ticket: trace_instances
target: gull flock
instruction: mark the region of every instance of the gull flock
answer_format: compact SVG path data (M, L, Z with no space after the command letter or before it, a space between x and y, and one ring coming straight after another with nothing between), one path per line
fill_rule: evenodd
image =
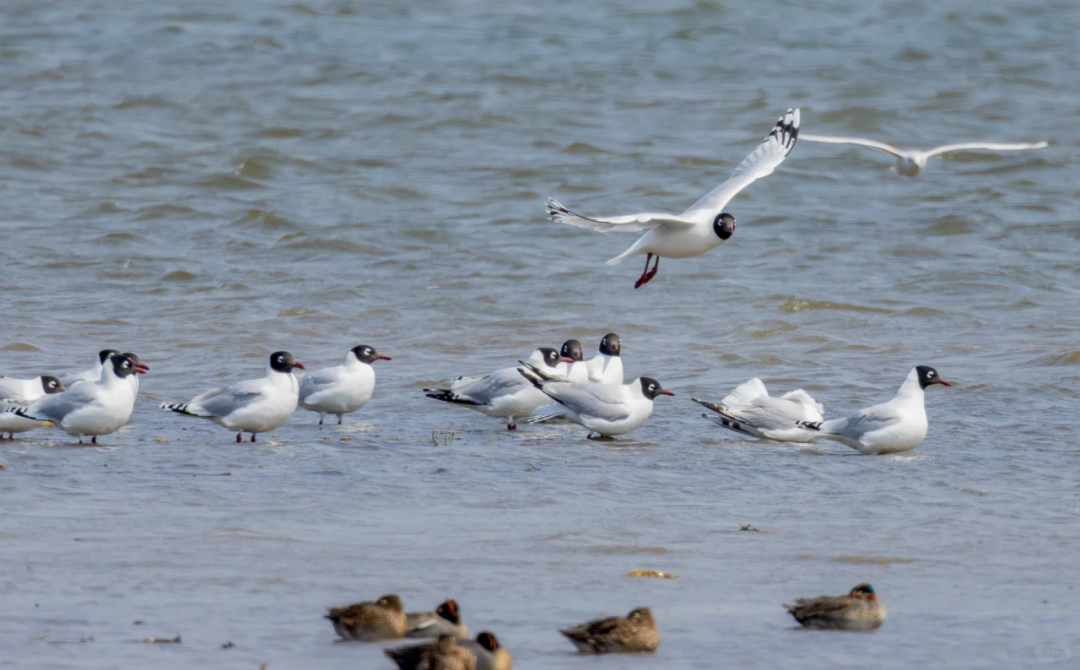
M540 346L526 359L481 376L460 376L442 388L424 388L425 397L494 418L516 431L519 423L568 422L587 429L586 437L610 439L636 430L650 418L657 398L676 395L651 376L624 376L622 340L611 332L599 341L596 355L586 361L581 342L570 338L559 348ZM775 442L811 443L831 440L866 455L896 454L917 448L927 436L926 390L937 386L952 387L933 367L918 364L909 371L893 398L844 417L827 419L825 407L801 388L774 397L758 377L742 383L718 402L689 398L709 411L701 417L744 437ZM271 353L263 376L208 390L185 402L162 402L159 408L184 417L208 420L234 433L237 442L279 429L299 408L318 415L320 429L329 415L341 424L344 416L361 410L373 396L376 383L374 364L391 358L364 343L348 349L343 364L309 372L288 350ZM602 232L644 232L626 251L606 262L612 266L645 254L645 265L633 288L640 289L658 276L660 258L679 259L702 255L730 240L736 233L736 217L726 209L736 194L777 170L800 140L801 110L789 109L727 179L680 214L652 212L597 218L577 214L553 199L546 204L552 221ZM90 368L65 377L45 375L23 379L0 376L0 439L52 424L82 442L115 432L128 423L139 391L139 378L151 369L137 354L105 348ZM470 641L456 601L448 599L433 612L406 613L398 595L386 595L376 601L329 609L327 616L341 639L378 643L405 638L427 638L436 641L384 651L402 669L437 668L470 670L489 668L509 670L513 659L491 632L483 631ZM884 622L886 613L872 586L864 582L845 595L800 599L785 607L802 627L854 631L874 630ZM637 608L628 614L591 621L560 631L581 653L654 652L661 640L650 608ZM956 151L1012 151L1044 148L1046 143L957 143L922 151L905 151L877 141L857 138L801 135L807 141L864 146L895 156L897 173L915 177L931 157Z
M509 430L516 430L519 422L569 421L588 429L587 437L615 437L637 429L650 417L656 397L675 395L650 376L624 380L620 338L612 332L601 339L597 355L585 362L580 341L569 340L559 349L539 346L528 359L481 376L456 377L447 388L425 388L427 397L503 420ZM829 439L871 456L909 451L920 445L928 434L924 391L933 386L952 386L930 366L913 367L893 399L847 417L825 420L824 407L801 388L773 398L757 377L739 386L717 403L690 398L713 412L702 416L723 428L760 440L806 443ZM328 415L338 419L362 409L375 392L374 362L391 358L363 343L350 349L343 364L298 376L293 371L306 369L287 350L271 354L264 377L206 391L186 402L161 403L161 408L184 416L206 419L236 433L236 442L281 428L298 408L318 414L320 428ZM651 212L609 217L587 217L573 212L552 198L546 205L551 220L600 232L644 232L631 247L606 263L614 266L636 256L646 255L645 267L633 286L638 290L658 276L660 258L681 259L704 254L734 237L737 219L726 208L734 197L759 179L769 176L792 152L800 138L801 110L788 108L759 145L736 168L729 178L679 214ZM128 423L139 388L139 376L150 369L136 354L105 349L91 368L63 378L49 376L21 379L0 376L0 439L50 423L82 441L111 433ZM921 172L930 157L950 152L980 150L1001 151L1040 149L1048 143L967 142L946 145L925 151L905 151L877 141L860 138L802 135L807 141L872 147L895 156L898 173L913 176Z

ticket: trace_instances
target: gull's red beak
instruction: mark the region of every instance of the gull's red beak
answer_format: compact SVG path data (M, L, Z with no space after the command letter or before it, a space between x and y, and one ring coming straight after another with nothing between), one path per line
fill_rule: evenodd
M672 391L664 389L660 393L664 395L673 396L675 395Z
M561 362L574 363L574 359L567 357L561 357Z
M384 354L380 354L377 358L381 360L385 360L389 361L393 359L389 356Z
M304 370L306 370L306 368L302 363L298 362L294 362L293 366L294 368L298 368Z
M135 372L138 374L145 374L149 371L150 367L144 363L141 362L136 364Z
M941 379L939 379L937 383L938 383L947 387L951 387L955 385L955 383Z

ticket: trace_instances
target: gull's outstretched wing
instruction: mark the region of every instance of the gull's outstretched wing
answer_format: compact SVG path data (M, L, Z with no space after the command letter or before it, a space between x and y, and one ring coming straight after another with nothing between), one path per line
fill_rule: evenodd
M922 152L928 156L936 156L955 151L972 150L1009 151L1035 149L1044 148L1048 146L1048 142L1028 143L1001 143L969 142L967 143L959 143L941 146Z
M868 147L877 149L899 158L903 158L906 154L901 150L885 143L863 138L831 136L803 135L801 139L811 142L838 144L850 144Z
M720 213L732 198L756 180L771 174L793 149L799 137L800 109L789 109L785 115L779 119L770 133L758 147L738 165L728 180L701 198L680 216L690 218L691 213L706 211L712 212L709 219Z
M670 214L660 213L643 213L624 216L601 218L590 218L579 215L569 210L560 203L552 199L548 201L547 208L551 219L557 222L587 228L606 233L614 230L622 232L636 232L663 224L673 225L678 227L694 225L694 221Z

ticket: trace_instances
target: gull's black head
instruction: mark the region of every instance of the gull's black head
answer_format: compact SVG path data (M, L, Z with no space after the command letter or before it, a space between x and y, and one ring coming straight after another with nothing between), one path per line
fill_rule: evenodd
M735 217L725 212L720 214L714 219L713 228L715 234L722 240L728 240L734 233L736 225L736 221Z
M571 359L576 362L584 359L582 347L579 341L572 339L567 341L562 345L561 356L567 358Z
M621 350L621 343L618 335L614 333L609 333L600 341L599 352L602 354L610 356L620 356Z
M927 366L917 366L916 369L919 379L920 387L924 390L933 385L952 386L952 383L941 379L940 376L934 368Z
M101 364L104 364L106 360L110 359L110 358L119 354L120 352L110 349L106 349L99 352L99 360Z
M641 377L639 381L641 385L643 395L647 398L651 400L655 399L658 395L666 395L673 396L674 393L663 388L657 380L646 377Z
M128 357L135 365L137 374L145 374L150 369L148 365L142 362L138 355L130 352L125 352L121 355Z
M297 368L301 369L305 369L304 365L294 359L292 354L286 351L278 351L270 355L270 367L274 370L279 372L288 373Z
M555 368L562 358L559 352L552 348L546 347L540 347L537 351L541 352L544 362L548 367Z
M351 349L355 357L361 362L370 364L377 360L392 360L391 357L384 355L378 353L375 348L368 345L361 344Z
M40 377L44 393L49 394L53 394L62 392L66 390L58 378L51 376L44 375Z
M113 355L110 359L114 371L117 376L121 378L125 378L136 373L137 369L135 362L128 357L118 353Z

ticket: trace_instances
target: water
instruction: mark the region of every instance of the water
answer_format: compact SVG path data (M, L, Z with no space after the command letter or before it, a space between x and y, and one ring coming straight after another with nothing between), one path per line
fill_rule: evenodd
M526 3L218 2L210 3L6 3L0 33L2 373L24 375L75 370L106 345L138 352L151 366L130 426L95 448L77 448L55 428L0 447L3 667L390 667L376 645L336 644L323 608L398 591L413 611L455 596L472 631L493 630L523 668L687 668L866 667L1016 668L1080 655L1076 561L1080 502L1074 422L1080 384L1076 188L1080 5L1001 2ZM1039 152L952 155L911 180L889 171L887 158L864 150L802 143L774 175L748 189L729 206L740 222L731 242L699 259L664 263L652 285L632 291L640 264L602 265L634 241L545 222L545 196L590 215L682 209L723 179L788 106L801 105L806 132L864 135L915 147L966 139L1053 142ZM553 426L506 434L498 421L424 399L421 387L510 364L536 347L578 337L590 351L609 330L621 334L628 374L650 374L674 390L643 428L616 443L586 443L583 429ZM737 383L758 375L775 391L806 387L834 417L889 398L913 364L931 364L961 386L929 394L930 437L913 453L865 458L836 443L807 448L745 442L703 420L689 395L718 399ZM311 367L336 363L360 341L385 351L375 399L342 427L318 431L314 415L302 414L261 444L236 446L227 430L155 409L219 384L259 375L269 352L286 348ZM865 636L797 632L780 604L872 581L891 614L882 630ZM641 605L652 606L664 640L653 658L580 658L555 629ZM673 581L625 578L635 568L676 572ZM180 635L182 645L139 645L137 638ZM776 534L739 532L745 522Z

